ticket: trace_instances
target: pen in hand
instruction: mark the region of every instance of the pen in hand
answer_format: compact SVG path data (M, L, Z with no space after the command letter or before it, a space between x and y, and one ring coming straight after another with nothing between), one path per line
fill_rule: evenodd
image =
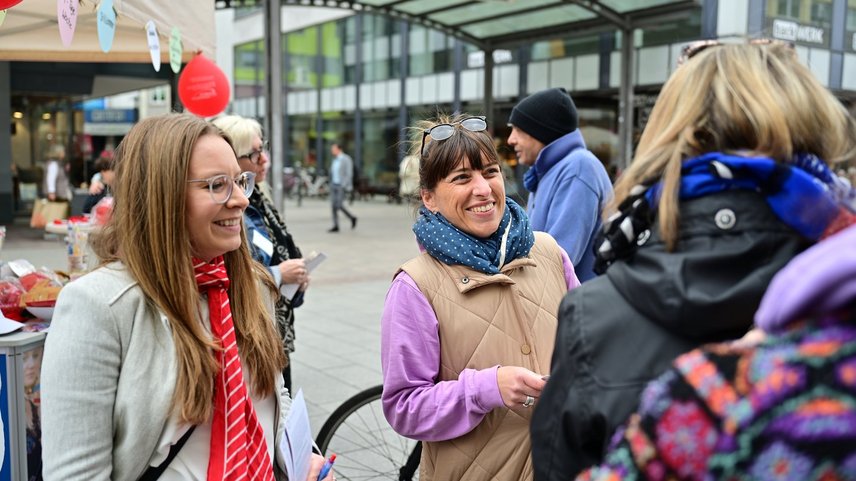
M331 456L327 459L322 467L317 479L317 481L320 481L327 477L327 476L331 470L336 458L336 454L331 454Z

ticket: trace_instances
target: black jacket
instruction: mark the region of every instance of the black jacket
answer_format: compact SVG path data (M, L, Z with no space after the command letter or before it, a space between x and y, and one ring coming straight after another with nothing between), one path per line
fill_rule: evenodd
M702 344L740 337L752 326L754 313L772 276L810 243L779 220L760 195L752 192L732 191L682 202L680 209L680 238L675 252L667 253L659 236L655 219L650 239L628 260L616 262L603 274L567 294L560 307L558 329L549 382L538 401L531 424L533 462L536 481L573 479L583 468L600 463L613 433L637 407L640 393L648 382L666 370L675 357ZM727 209L736 221L731 226Z

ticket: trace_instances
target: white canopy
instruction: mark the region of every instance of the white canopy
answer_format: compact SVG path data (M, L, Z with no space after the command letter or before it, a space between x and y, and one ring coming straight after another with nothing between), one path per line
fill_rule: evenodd
M155 21L160 39L161 68L169 68L169 40L173 26L180 29L183 47L183 62L189 61L198 50L210 58L215 58L215 6L213 0L113 0L117 15L115 35L111 50L106 53L102 52L98 39L97 24L97 10L101 0L80 0L74 37L69 48L62 43L57 20L57 0L25 0L8 10L5 20L0 27L0 61L81 62L151 63L145 27L149 20Z

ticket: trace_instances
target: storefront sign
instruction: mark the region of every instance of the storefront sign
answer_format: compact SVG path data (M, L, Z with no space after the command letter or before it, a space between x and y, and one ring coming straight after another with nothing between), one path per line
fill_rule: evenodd
M816 26L800 24L794 21L778 19L772 19L772 35L774 38L788 41L827 46L827 37L825 29Z
M84 111L84 133L90 135L106 136L115 135L123 135L127 133L137 120L137 109L92 109Z
M477 51L469 53L468 57L467 68L479 68L484 66L484 51ZM493 58L494 64L500 64L512 62L513 58L511 50L499 49L493 51Z

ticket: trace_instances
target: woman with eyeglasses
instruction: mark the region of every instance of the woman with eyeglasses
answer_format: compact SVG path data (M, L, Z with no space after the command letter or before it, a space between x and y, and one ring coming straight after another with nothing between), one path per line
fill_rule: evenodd
M507 197L498 157L484 117L457 116L419 124L421 140L414 152L420 155L420 193L422 203L413 230L423 252L400 267L387 294L382 319L383 408L386 418L398 433L423 442L420 480L528 480L532 478L528 430L533 405L537 405L549 368L559 302L566 291L579 285L569 257L547 233L533 233L524 210Z
M310 279L300 250L295 243L283 219L268 196L261 188L269 166L269 160L260 124L252 119L233 115L218 117L212 122L230 136L238 156L238 161L242 170L256 173L256 185L249 198L250 204L244 212L244 222L248 231L247 236L253 258L268 267L277 285L296 284L300 286L296 295L291 300L282 296L277 296L275 315L277 326L287 357L295 348L294 309L302 305ZM286 366L282 371L286 387L291 391L291 373L290 364L286 358Z
M290 403L280 372L286 362L273 320L273 299L277 291L267 270L252 261L241 221L255 180L253 172L242 172L227 136L210 123L188 114L171 114L142 120L133 127L116 150L113 218L93 241L101 266L65 287L60 295L45 348L41 374L44 478L48 480L213 480L236 479L272 480L285 469L278 449ZM324 459L314 456L309 480L317 477Z
M664 86L653 109L632 163L616 183L616 197L607 215L595 266L606 273L569 294L562 302L552 372L532 422L533 457L537 481L571 479L584 468L601 462L614 431L637 408L644 385L668 369L675 357L703 344L739 338L753 328L753 317L764 292L774 275L799 252L855 220L847 204L850 192L827 166L856 156L856 127L844 107L813 76L787 44L764 43L694 46ZM688 432L710 420L710 412L686 411L677 402L669 422L658 426L656 441L634 432L632 449L643 470L642 479L714 479L705 476L708 449L743 449L734 444L716 444L716 430ZM714 376L701 389L715 402L731 402ZM650 464L652 442L671 462ZM662 410L647 393L641 408ZM699 365L695 380L708 368ZM609 457L608 462L628 461Z

